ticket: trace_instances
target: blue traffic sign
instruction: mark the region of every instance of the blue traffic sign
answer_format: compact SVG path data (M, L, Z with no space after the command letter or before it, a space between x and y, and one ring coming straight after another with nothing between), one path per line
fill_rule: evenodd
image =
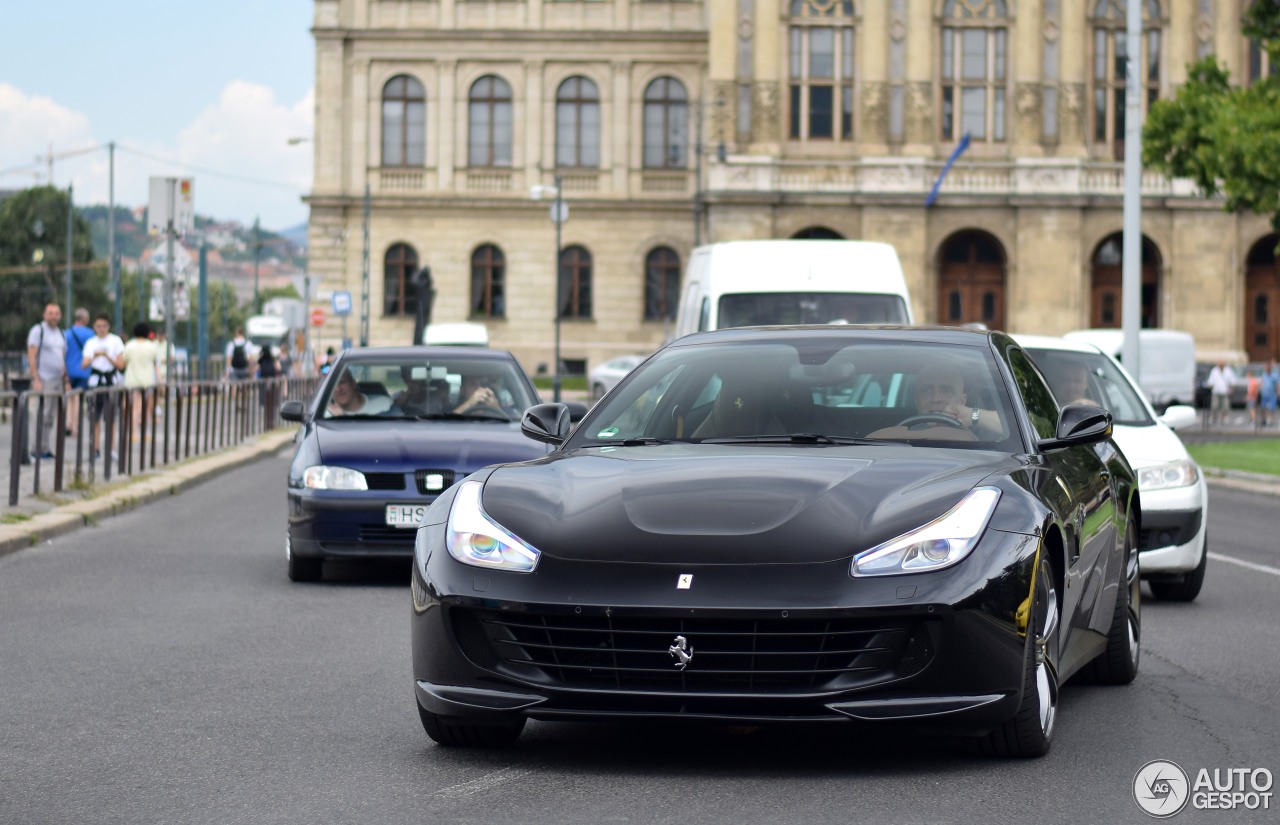
M333 312L337 315L349 315L352 311L352 294L348 291L335 291L332 296L332 300Z

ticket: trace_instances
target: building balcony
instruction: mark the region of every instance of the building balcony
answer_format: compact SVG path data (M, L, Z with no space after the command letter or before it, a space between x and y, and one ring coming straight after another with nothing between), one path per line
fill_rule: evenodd
M724 163L714 164L708 169L707 194L724 197L770 194L827 194L895 198L919 197L923 202L943 169L945 162L922 158L868 158L850 161L782 161L771 158L732 156ZM949 171L939 191L940 200L953 195L969 199L1026 199L1122 198L1124 190L1123 164L1072 159L1034 159L958 162ZM1201 197L1191 180L1170 179L1156 172L1143 172L1141 186L1143 197L1194 199Z

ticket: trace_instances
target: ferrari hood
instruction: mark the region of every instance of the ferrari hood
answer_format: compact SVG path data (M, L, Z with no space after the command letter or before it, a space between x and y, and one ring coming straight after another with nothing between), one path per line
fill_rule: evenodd
M543 554L564 559L694 564L808 563L845 558L929 522L949 509L985 477L1011 460L1004 455L968 450L921 450L906 446L798 448L674 445L556 454L532 464L496 469L485 484L482 501L489 516Z
M546 455L546 447L523 436L515 423L480 421L358 421L318 422L316 436L321 458L324 464L368 471L406 471L425 467L453 469L468 473L490 464L521 461Z

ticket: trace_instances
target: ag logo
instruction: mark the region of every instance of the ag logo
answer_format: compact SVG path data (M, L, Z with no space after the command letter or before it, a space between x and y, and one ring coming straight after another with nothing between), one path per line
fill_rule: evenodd
M1155 818L1165 818L1174 816L1185 807L1189 799L1190 783L1186 773L1178 764L1165 760L1155 760L1144 765L1137 773L1134 779L1133 790L1134 799L1143 812Z

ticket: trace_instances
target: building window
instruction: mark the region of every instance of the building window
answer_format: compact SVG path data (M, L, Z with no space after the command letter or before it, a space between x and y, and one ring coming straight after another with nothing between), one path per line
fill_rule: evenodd
M396 244L387 250L384 260L384 315L414 315L417 310L417 301L411 282L411 278L418 268L418 259L416 251L408 244Z
M498 77L490 75L479 79L472 85L469 98L469 141L468 164L472 167L508 167L512 165L513 127L513 108L511 87L506 81Z
M556 98L556 167L598 167L600 163L600 107L598 90L593 81L576 75L564 81L559 87Z
M1272 61L1268 53L1257 39L1249 39L1248 44L1248 81L1251 85L1269 76L1274 77L1280 76L1280 65Z
M678 301L680 272L680 262L678 254L668 247L656 247L646 256L645 269L645 303L644 320L650 321L665 320L674 320Z
M475 249L471 257L471 278L472 290L471 315L492 318L505 318L505 260L502 252L496 245L484 244Z
M384 87L382 99L382 166L423 166L425 162L425 151L426 105L423 85L415 78L405 75L393 77Z
M1093 32L1092 106L1093 140L1100 147L1110 146L1112 156L1117 159L1123 158L1125 131L1125 102L1127 65L1126 0L1095 0L1090 24ZM1158 0L1141 0L1143 7L1142 53L1138 62L1142 88L1141 103L1144 114L1158 97L1161 53L1161 13Z
M854 52L854 11L852 0L792 0L788 24L789 52L789 137L796 140L851 140L854 132L853 96Z
M1006 138L1006 110L1008 47L1007 4L1002 0L948 0L943 9L943 25L941 43L941 140L956 141L966 134L976 142L1003 142Z
M682 83L674 78L662 77L651 82L645 90L643 100L643 167L649 168L687 169L688 125L688 96Z
M590 253L583 247L574 245L563 249L560 255L559 280L559 293L561 305L560 317L567 319L589 319L592 314L592 261Z

